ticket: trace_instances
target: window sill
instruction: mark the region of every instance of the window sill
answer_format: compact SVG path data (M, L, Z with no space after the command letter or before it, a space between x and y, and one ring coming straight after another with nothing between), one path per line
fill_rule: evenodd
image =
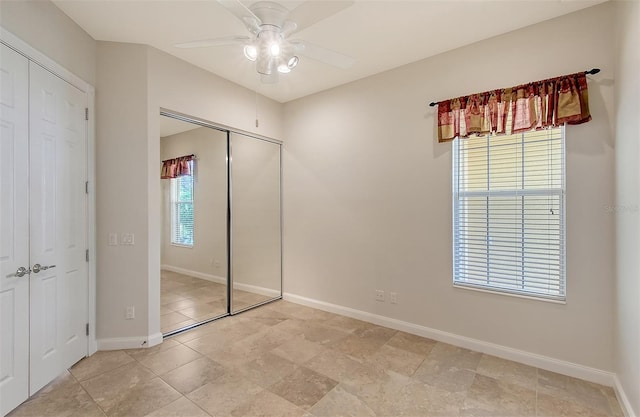
M549 302L550 303L567 305L566 298L565 300L542 297L543 296L538 297L531 295L526 295L513 292L509 292L508 290L502 291L484 288L468 285L458 283L454 283L452 287L459 289L493 294L527 299L535 301Z
M171 246L172 246L184 248L191 249L193 249L193 245L184 244L174 243L172 241Z

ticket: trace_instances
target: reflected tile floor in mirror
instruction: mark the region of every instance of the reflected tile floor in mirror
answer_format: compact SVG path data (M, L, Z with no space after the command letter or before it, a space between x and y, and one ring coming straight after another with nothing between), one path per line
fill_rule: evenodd
M161 270L161 333L167 333L203 321L226 314L227 310L227 285L165 270ZM234 311L241 310L264 302L274 297L237 289L233 289Z
M226 285L165 270L161 270L161 307L160 312L161 332L166 333L195 323L226 314L227 310L227 289Z
M254 293L234 288L233 293L233 310L236 311L244 309L267 301L275 297L272 296L268 296L256 293Z
M81 361L8 416L300 416L524 416L623 416L612 388L577 379L345 317L283 301L277 301L238 315L225 318L170 338L153 348L99 352Z

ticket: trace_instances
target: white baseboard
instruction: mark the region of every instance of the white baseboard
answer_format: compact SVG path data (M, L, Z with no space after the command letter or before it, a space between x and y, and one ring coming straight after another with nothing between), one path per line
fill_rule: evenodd
M443 331L379 315L288 293L283 293L284 300L365 321L413 334L446 343L510 360L554 372L608 386L615 386L615 374L613 373L557 359L496 344L466 337Z
M161 265L161 270L165 270L182 274L201 279L226 285L227 282L227 278L223 277L216 276L211 274L204 273L183 268L169 265L165 265Z
M107 350L134 349L147 347L151 346L148 340L148 337L144 336L140 336L138 337L131 337L115 338L99 339L97 340L98 346L98 350L102 351ZM158 342L154 343L157 344Z
M234 282L233 287L237 290L245 291L266 296L272 298L279 297L281 294L279 290L270 289L270 288L256 286L248 284Z
M135 349L152 347L163 342L163 335L160 331L156 333L148 336L118 338L98 339L97 342L97 350L103 351L106 350Z
M614 375L614 389L619 402L624 413L625 417L635 417L640 416L640 414L635 413L627 396L617 375Z
M163 335L160 331L156 333L148 336L148 343L144 346L148 347L152 347L159 344L163 342Z

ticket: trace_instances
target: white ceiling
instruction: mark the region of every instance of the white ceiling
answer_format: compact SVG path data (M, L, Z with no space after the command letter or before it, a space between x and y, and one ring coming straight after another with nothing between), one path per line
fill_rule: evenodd
M394 68L491 37L600 3L607 0L509 0L495 1L473 0L356 0L353 5L295 34L294 38L302 39L353 57L357 61L351 69L343 70L302 57L299 64L291 73L281 76L277 85L261 84L253 62L246 60L240 45L190 49L175 48L175 43L234 35L248 35L244 25L215 0L54 0L52 1L96 40L147 44L152 46L280 102L285 102ZM290 10L305 1L278 1ZM242 0L248 8L255 0Z

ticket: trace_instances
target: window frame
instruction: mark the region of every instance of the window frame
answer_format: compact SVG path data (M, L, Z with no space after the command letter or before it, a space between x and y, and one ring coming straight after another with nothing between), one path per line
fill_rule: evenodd
M187 248L193 248L195 243L195 180L193 174L174 178L171 179L170 200L171 219L170 224L170 242L172 246L177 246ZM191 205L192 209L192 224L191 243L178 242L174 240L178 234L177 229L180 223L179 218L180 214L179 205ZM188 177L190 178L191 194L191 200L180 200L180 192L179 194L180 181ZM193 161L189 161L189 164L193 164ZM193 165L191 171L193 173Z
M464 282L464 278L459 277L457 267L458 263L459 243L457 235L459 235L460 213L459 205L461 201L459 188L460 174L459 160L460 154L459 144L461 139L457 137L453 140L452 154L452 287L464 289L555 303L566 304L567 296L567 285L566 262L567 255L566 240L567 223L566 218L566 190L567 186L566 167L566 125L562 125L550 129L560 129L561 187L557 189L550 188L542 190L530 189L515 189L511 191L495 190L488 190L484 192L465 191L465 195L473 194L490 196L500 196L519 197L536 195L558 197L560 209L558 242L559 274L558 280L560 292L557 296L538 292L511 289L506 287L501 288L496 285L484 285L476 283ZM515 134L521 135L521 142L525 141L525 135L535 133L540 131L528 131ZM490 152L487 158L487 173L490 169ZM489 141L496 135L488 135L485 140ZM461 140L474 140L475 135ZM521 262L526 258L524 254L520 258ZM492 280L487 272L487 281ZM487 217L491 211L486 209ZM525 206L523 204L522 209L524 215Z

